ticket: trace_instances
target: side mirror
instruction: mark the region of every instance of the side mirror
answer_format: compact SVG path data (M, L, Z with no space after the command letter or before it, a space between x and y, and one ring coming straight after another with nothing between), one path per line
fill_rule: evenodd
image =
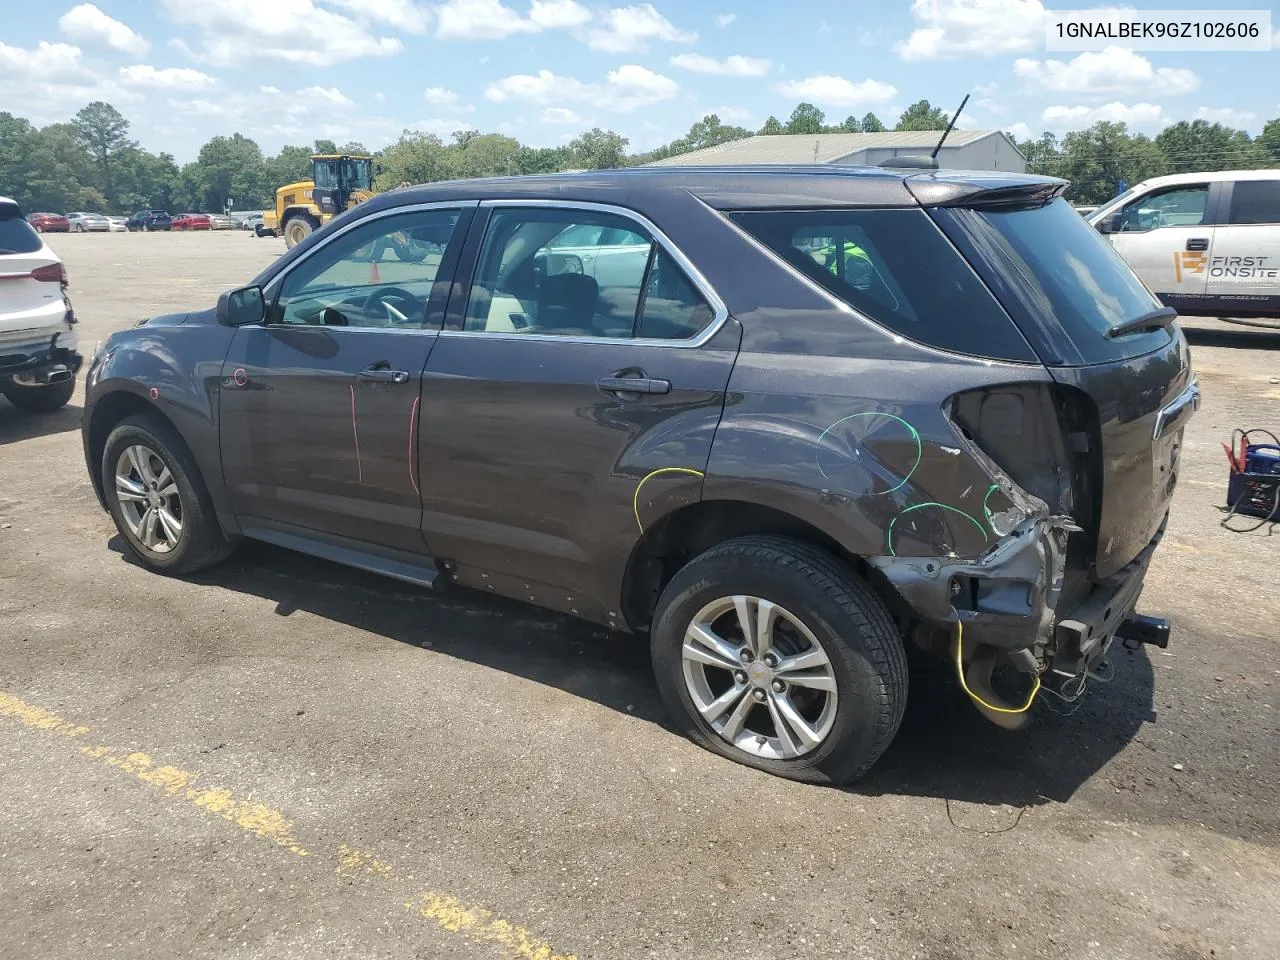
M226 326L237 327L255 324L263 321L265 314L265 302L261 288L257 286L251 286L225 292L220 295L216 309L216 318L219 323Z
M1099 221L1096 225L1098 232L1102 234L1110 234L1118 232L1120 222L1120 218L1118 214L1112 214Z

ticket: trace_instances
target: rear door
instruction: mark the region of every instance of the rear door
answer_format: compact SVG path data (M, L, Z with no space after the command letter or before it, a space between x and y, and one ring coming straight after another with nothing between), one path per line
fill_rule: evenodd
M483 236L469 241L475 269L469 284L460 284L424 378L421 435L424 533L434 555L446 561L459 581L603 619L618 612L609 601L596 610L591 598L609 597L620 582L630 550L650 524L674 507L696 501L740 337L740 328L693 266L648 223L625 210L588 204L503 202L482 206Z
M1185 340L1176 326L1151 325L1115 336L1120 325L1158 310L1160 304L1135 278L1130 268L1062 199L1044 205L1019 209L944 209L933 214L1004 304L1057 381L1080 389L1097 413L1096 433L1081 438L1101 480L1090 513L1096 520L1095 572L1107 577L1132 560L1150 542L1166 518L1178 472L1183 427L1198 401Z
M1241 180L1231 184L1225 202L1227 211L1226 222L1217 226L1209 264L1206 295L1217 305L1222 316L1280 316L1280 176L1270 180Z
M222 370L219 432L225 480L243 527L351 540L423 555L416 450L421 374L436 340L461 239L475 205L430 204L415 208L395 209L361 220L313 249L269 285L267 323L238 329Z
M1215 233L1210 215L1211 183L1185 184L1153 190L1131 200L1112 216L1113 231L1109 236L1114 247L1144 283L1168 305L1193 311L1202 308L1208 274L1208 264Z

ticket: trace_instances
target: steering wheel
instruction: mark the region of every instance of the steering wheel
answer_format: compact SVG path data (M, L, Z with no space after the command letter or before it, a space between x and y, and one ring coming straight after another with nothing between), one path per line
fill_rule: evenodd
M381 305L389 321L394 324L422 324L423 305L419 298L404 289L391 286L373 290L361 306L361 313L367 316L373 311L376 305ZM387 302L390 299L398 299L412 305L411 311L407 313Z

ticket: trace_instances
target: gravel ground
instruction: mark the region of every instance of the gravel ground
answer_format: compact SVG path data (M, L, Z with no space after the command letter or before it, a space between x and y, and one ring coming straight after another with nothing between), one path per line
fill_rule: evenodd
M269 547L248 545L222 567L191 580L162 579L123 561L113 527L92 496L79 446L80 393L61 414L29 419L0 402L0 957L167 957L734 958L1203 958L1280 956L1280 677L1275 624L1280 621L1280 527L1239 535L1219 527L1226 474L1220 443L1236 425L1280 427L1280 335L1207 321L1188 324L1206 401L1189 428L1170 533L1154 564L1140 609L1173 620L1171 648L1114 655L1115 676L1068 717L1045 715L1013 735L988 724L943 680L917 677L902 734L869 778L848 791L792 785L697 750L665 727L642 642L457 588L426 592ZM95 340L148 314L206 304L282 252L282 241L220 233L52 236L69 269L86 354Z

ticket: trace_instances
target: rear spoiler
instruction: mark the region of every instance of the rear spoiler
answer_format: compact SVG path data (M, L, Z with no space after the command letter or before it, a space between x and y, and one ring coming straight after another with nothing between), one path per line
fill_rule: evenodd
M1069 185L1069 181L1051 177L1010 175L1006 177L997 176L952 178L945 175L918 175L905 178L904 184L923 207L960 207L993 210L1003 210L1043 206L1062 195Z

